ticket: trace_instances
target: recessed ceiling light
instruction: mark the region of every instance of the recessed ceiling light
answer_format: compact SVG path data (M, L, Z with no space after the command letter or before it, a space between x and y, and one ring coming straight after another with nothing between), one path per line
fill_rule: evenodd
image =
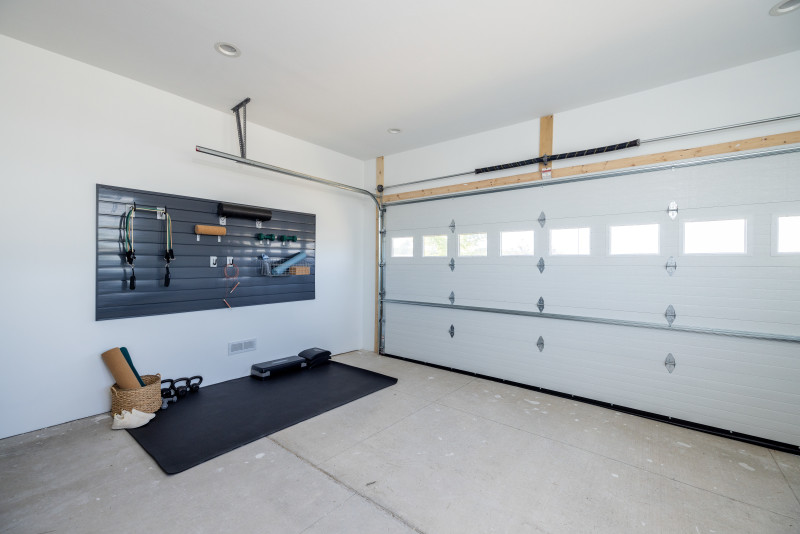
M769 14L773 16L777 16L785 14L800 8L800 0L783 0L771 8Z
M236 46L230 43L224 42L218 42L213 46L219 53L227 57L240 57L241 53L240 49Z
M400 134L402 130L398 128L389 128L387 131L388 133L393 134Z

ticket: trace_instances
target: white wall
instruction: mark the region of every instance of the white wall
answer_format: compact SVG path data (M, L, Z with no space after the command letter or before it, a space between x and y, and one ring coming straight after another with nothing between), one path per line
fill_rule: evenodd
M251 363L290 354L312 346L327 347L335 353L361 348L364 335L362 309L365 287L361 279L367 261L362 250L366 230L363 221L374 215L371 199L197 154L193 147L200 145L237 153L233 114L221 112L0 35L0 118L0 216L2 260L0 264L0 365L0 438L107 411L110 405L108 388L114 381L100 359L100 353L119 344L129 347L139 372L172 377L201 374L209 384L248 374ZM310 301L95 322L95 187L98 183L317 214L316 300ZM251 124L248 128L248 157L360 187L364 174L363 162ZM260 350L235 357L226 356L228 341L257 337ZM230 95L233 104L246 95Z
M800 52L795 52L573 110L554 110L554 153L586 149L637 139L647 139L773 117L798 113L797 88L800 84ZM473 170L481 167L538 157L539 137L539 122L537 118L513 125L404 152L385 156L384 166L385 184L390 185ZM556 162L556 168L719 143L770 134L800 130L800 118L653 143L609 154ZM531 166L514 169L387 189L388 194L517 174L537 170ZM365 299L364 330L364 346L371 346L374 305ZM367 187L375 188L374 160L366 162L364 182ZM374 269L374 261L368 253L365 277ZM498 197L490 195L482 197L486 203L496 202ZM387 226L391 229L392 209L387 208ZM557 79L546 81L557 90ZM586 91L591 91L591 80L587 80Z

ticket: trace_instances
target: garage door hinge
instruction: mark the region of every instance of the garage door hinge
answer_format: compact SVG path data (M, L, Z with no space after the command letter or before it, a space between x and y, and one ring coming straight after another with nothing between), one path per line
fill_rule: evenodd
M671 374L674 370L676 366L676 362L674 357L672 353L668 353L668 354L665 360L664 364L669 373Z
M541 313L542 312L545 306L545 304L543 298L544 297L540 297L537 303L537 307Z
M542 336L539 336L539 337L536 344L540 352L542 352L544 347L544 341Z
M668 207L668 208L667 212L670 218L674 220L677 216L678 212L678 207L677 202L673 201L671 201Z
M674 307L671 305L669 305L664 315L670 327L672 325L676 318L676 313Z
M540 258L537 264L537 267L540 273L544 273L543 272L545 268L545 263L543 257L540 257Z
M455 298L454 292L451 291L451 292L448 298L449 298L451 305L454 304Z
M451 258L449 265L451 272L454 271L455 265L455 263L454 258Z
M675 259L671 255L666 264L666 270L669 275L672 276L677 268L677 264Z
M386 228L379 231L379 232L381 236L385 236L387 232Z
M450 328L449 329L449 333L451 338L455 337L454 336L455 328L454 330L454 325L451 324Z
M455 233L456 224L455 223L454 219L452 219L450 224L449 227L451 229L451 233Z
M544 228L546 221L546 217L544 212L542 211L539 216L538 221L541 227Z

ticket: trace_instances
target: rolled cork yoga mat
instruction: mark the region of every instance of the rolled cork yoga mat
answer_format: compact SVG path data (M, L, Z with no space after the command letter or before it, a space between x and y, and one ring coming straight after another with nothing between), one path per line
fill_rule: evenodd
M119 347L116 347L107 351L102 354L102 358L109 369L118 386L123 389L137 389L142 387L137 379L135 374L125 358Z

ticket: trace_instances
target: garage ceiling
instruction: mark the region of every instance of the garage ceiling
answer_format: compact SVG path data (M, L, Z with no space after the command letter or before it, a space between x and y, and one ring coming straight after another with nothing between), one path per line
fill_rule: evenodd
M644 2L640 0L548 0L437 0L394 2L370 0L166 0L69 0L0 0L0 33L150 85L219 110L226 110L249 95L248 121L363 159L394 153L559 112L800 49L800 10L775 18L767 13L778 0L672 0L668 2ZM236 44L242 51L240 58L226 58L213 49L219 40ZM392 127L404 130L399 136L386 133Z

